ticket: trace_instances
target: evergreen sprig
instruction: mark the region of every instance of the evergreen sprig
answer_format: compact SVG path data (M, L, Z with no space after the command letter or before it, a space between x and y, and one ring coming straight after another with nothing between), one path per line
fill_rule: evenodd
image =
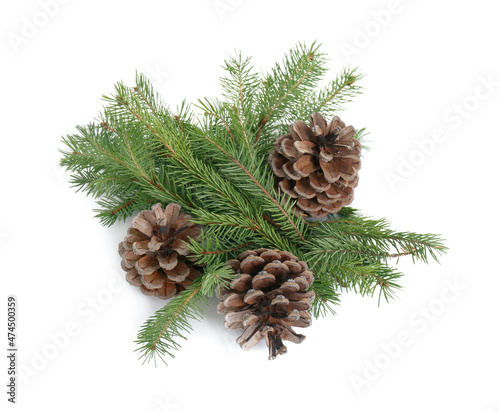
M201 293L201 281L196 281L193 285L189 286L183 291L172 298L164 307L160 309L144 323L140 330L136 341L139 345L136 351L140 353L140 358L147 362L152 360L158 358L165 362L165 356L174 357L173 351L180 348L179 340L182 339L186 340L186 334L190 333L192 330L191 320L202 320L208 307L208 298Z
M77 128L76 133L65 137L62 163L72 174L71 183L77 189L96 198L99 206L97 216L104 225L110 225L158 202L180 204L203 229L198 241L190 244L191 254L204 269L201 277L171 300L144 323L138 335L138 350L145 361L172 355L192 328L190 321L203 318L210 298L218 288L226 286L233 276L225 263L245 250L264 247L290 251L309 264L316 276L313 286L316 296L312 310L315 318L332 311L342 289L370 296L379 290L379 298L390 299L399 287L398 280L402 274L391 266L391 261L406 255L421 261L435 260L446 250L439 236L391 230L386 219L372 219L347 206L327 221L306 221L293 212L294 200L275 190L273 175L267 163L267 157L276 137L287 132L288 125L297 120L307 120L311 113L319 111L329 118L362 91L359 82L363 76L354 68L345 68L330 82L322 83L326 71L326 57L317 45L298 44L268 72L261 75L254 71L250 59L238 53L223 64L226 74L221 80L222 99L200 99L194 108L185 102L174 110L165 105L146 77L138 73L134 87L118 82L113 93L104 97L105 107L98 121ZM363 138L364 129L360 129L355 138Z

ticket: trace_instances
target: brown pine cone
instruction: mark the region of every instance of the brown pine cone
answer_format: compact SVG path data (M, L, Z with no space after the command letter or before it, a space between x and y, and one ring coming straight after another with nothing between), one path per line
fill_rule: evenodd
M218 302L217 309L219 313L225 314L225 327L229 329L244 329L243 333L237 340L241 347L248 350L264 338L269 349L269 359L275 359L277 355L286 353L287 349L283 344L282 339L297 343L301 343L306 337L295 332L291 327L307 327L311 325L312 318L307 311L311 308L315 295L314 291L307 291L314 280L314 274L308 268L307 264L288 252L266 249L262 248L254 251L247 251L240 254L237 260L230 260L228 263L237 275L230 285L230 289L221 290L219 297L222 301Z
M153 206L151 210L143 210L134 218L125 238L119 245L119 253L122 258L121 266L127 273L126 279L131 284L140 288L144 294L151 295L164 299L170 298L190 285L201 273L188 258L189 251L187 243L190 238L196 240L200 233L200 228L192 223L189 215L180 212L181 206L171 202L164 210L159 202Z
M358 172L360 168L361 143L354 137L356 133L353 126L348 126L335 115L329 125L319 112L311 115L310 127L302 121L298 121L292 124L289 129L290 133L277 138L274 144L275 150L270 153L269 162L275 175L276 182L281 190L291 197L298 199L296 205L298 212L303 213L304 211L312 217L320 218L339 211L344 206L349 205L353 201L354 189L358 183Z

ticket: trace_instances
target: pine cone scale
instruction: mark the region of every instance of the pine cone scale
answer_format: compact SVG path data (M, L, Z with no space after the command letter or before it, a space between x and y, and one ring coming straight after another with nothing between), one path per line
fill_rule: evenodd
M135 267L140 275L147 275L160 268L158 261L154 256L150 254L147 254L142 257L135 263Z
M142 275L141 278L142 283L146 288L151 289L155 289L159 288L163 285L165 280L165 276L161 273L158 271L154 271L154 272L148 275Z
M143 284L142 283L141 277L135 269L134 267L127 272L126 279L128 283L134 286L139 287Z
M293 165L294 171L302 177L307 177L313 172L319 170L320 164L316 161L314 156L309 154L305 154L300 157Z
M293 147L297 154L300 155L308 154L317 156L319 153L317 146L317 145L310 141L295 141L293 145Z
M168 256L164 257L160 255L158 257L158 261L161 268L167 271L171 271L172 270L177 266L178 262L177 256L174 252Z
M138 230L134 228L130 227L127 232L127 234L125 238L125 242L130 243L132 243L148 239L148 237Z
M301 121L296 121L291 127L290 132L295 141L299 140L305 142L310 142L317 143L317 138L312 131L305 122ZM294 133L296 136L295 138Z
M148 238L152 237L153 225L145 218L137 217L133 220L132 225L132 227L139 231L139 232L143 234Z

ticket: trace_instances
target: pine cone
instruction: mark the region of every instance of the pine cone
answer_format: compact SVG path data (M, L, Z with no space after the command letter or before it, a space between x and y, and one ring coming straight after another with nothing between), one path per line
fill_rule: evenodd
M311 323L311 317L307 312L311 307L315 297L314 291L307 291L314 280L314 274L308 270L307 262L299 261L292 253L262 248L254 251L246 251L239 255L237 260L230 260L228 263L237 275L230 285L230 289L222 290L219 294L220 301L217 306L218 313L225 314L225 328L230 329L244 329L243 334L236 340L243 349L250 349L264 337L269 350L269 359L275 359L278 354L284 354L287 350L283 344L282 339L297 343L301 343L306 337L295 332L292 327L308 327Z
M200 273L188 258L189 249L186 242L190 238L196 240L200 232L200 228L192 223L189 215L180 212L181 206L174 203L169 203L164 211L159 202L153 206L151 210L143 210L134 218L125 238L119 245L119 253L122 258L122 267L127 273L126 280L134 286L140 287L142 292L147 295L153 295L162 299L168 299L184 289L198 277Z
M356 132L353 126L348 126L335 115L330 124L318 113L313 113L311 119L309 128L303 121L298 121L292 124L289 129L290 133L277 138L274 144L275 150L269 155L269 162L275 175L276 182L282 191L293 198L297 198L297 211L302 214L302 210L313 217L320 218L339 211L344 206L348 205L353 201L354 189L358 183L358 172L360 168L361 143L354 137Z

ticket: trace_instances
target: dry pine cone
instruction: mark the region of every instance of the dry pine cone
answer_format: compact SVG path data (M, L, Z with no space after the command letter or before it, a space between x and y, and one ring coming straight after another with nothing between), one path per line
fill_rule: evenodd
M147 295L153 295L162 299L173 297L176 293L182 291L201 274L187 258L189 251L186 241L190 238L195 240L200 233L200 228L192 223L189 215L180 213L181 206L171 202L164 210L159 202L153 206L151 210L143 210L134 218L125 238L119 245L119 252L122 259L122 267L127 273L127 281L134 286L140 287L142 292Z
M217 306L218 313L225 314L225 326L229 329L244 329L243 334L236 340L243 349L250 349L264 338L269 349L269 359L275 359L277 355L284 354L287 350L282 341L287 340L296 343L301 343L306 337L296 333L291 327L308 327L311 323L311 317L307 312L311 307L316 294L312 291L307 291L314 280L314 274L308 270L307 263L298 260L292 253L262 248L254 251L246 251L239 255L237 260L230 260L228 263L237 275L230 285L230 290L226 289L220 292L220 301Z
M342 207L350 204L353 200L354 189L358 183L358 173L361 164L360 160L361 148L360 142L354 137L356 133L353 126L348 126L335 115L329 125L320 113L315 113L311 116L310 127L302 121L298 121L292 124L289 129L290 133L277 138L274 144L275 150L269 155L269 161L280 189L292 198L297 198L297 210L301 213L306 212L312 217L320 218L339 211Z

